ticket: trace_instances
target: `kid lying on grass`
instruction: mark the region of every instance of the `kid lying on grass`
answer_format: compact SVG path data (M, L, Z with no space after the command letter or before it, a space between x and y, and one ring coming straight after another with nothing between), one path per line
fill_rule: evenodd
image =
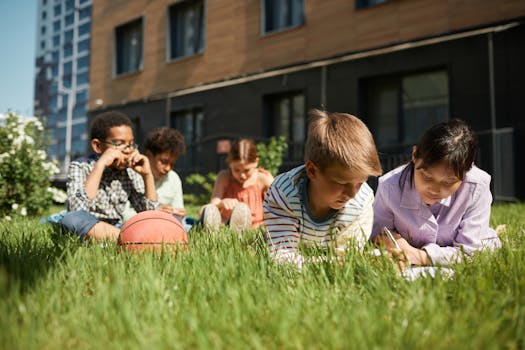
M423 134L417 145L413 147L412 160L407 164L393 170L380 178L374 205L374 217L373 236L374 240L384 245L388 251L394 255L403 254L408 265L446 265L456 262L480 249L500 247L501 243L495 231L489 225L492 197L490 191L490 175L473 165L477 143L475 134L467 124L459 119L434 125ZM391 230L402 253L394 245L383 233L385 227Z
M371 234L373 217L373 191L366 183L369 176L377 176L381 174L381 167L373 138L365 124L353 115L341 113L330 113L312 109L305 149L305 164L277 176L270 188L264 202L264 221L270 237L269 246L271 256L278 262L291 262L301 268L304 258L299 251L299 244L326 247L335 244L338 251L344 251L348 245L363 247Z

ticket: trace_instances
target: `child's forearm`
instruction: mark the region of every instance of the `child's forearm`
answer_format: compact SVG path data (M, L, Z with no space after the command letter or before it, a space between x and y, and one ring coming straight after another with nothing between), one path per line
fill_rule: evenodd
M85 182L85 190L88 197L93 199L96 198L96 195L100 185L100 183L105 167L104 165L97 162L94 167L90 174L88 176Z
M157 201L158 198L155 186L154 179L153 175L151 173L143 176L143 179L145 187L145 197L153 201Z

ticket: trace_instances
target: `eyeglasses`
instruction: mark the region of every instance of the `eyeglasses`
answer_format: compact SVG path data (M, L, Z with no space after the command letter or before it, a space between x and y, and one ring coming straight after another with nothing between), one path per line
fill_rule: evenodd
M103 143L108 144L120 150L126 150L130 149L133 150L137 148L138 147L137 143L133 142L129 144L122 143L111 141L102 141Z

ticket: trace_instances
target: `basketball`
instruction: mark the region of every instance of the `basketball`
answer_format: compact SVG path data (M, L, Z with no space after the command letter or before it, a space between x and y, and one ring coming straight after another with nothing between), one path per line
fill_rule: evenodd
M122 227L118 241L118 245L125 251L137 252L139 251L162 252L163 250L174 251L178 249L187 249L188 240L187 235L181 223L174 217L170 214L162 211L153 210L141 212L129 219Z

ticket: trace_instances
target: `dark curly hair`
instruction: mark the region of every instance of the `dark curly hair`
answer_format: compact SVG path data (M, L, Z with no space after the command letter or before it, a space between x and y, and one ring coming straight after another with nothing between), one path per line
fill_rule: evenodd
M177 130L164 127L160 128L156 128L148 134L144 143L145 149L155 155L166 152L169 152L176 156L177 158L185 154L185 144L183 135Z
M123 113L118 111L113 110L102 113L98 115L92 120L90 130L90 138L91 140L95 139L104 140L108 137L109 131L112 127L122 126L123 125L128 126L132 129L132 124L130 120L127 115Z

